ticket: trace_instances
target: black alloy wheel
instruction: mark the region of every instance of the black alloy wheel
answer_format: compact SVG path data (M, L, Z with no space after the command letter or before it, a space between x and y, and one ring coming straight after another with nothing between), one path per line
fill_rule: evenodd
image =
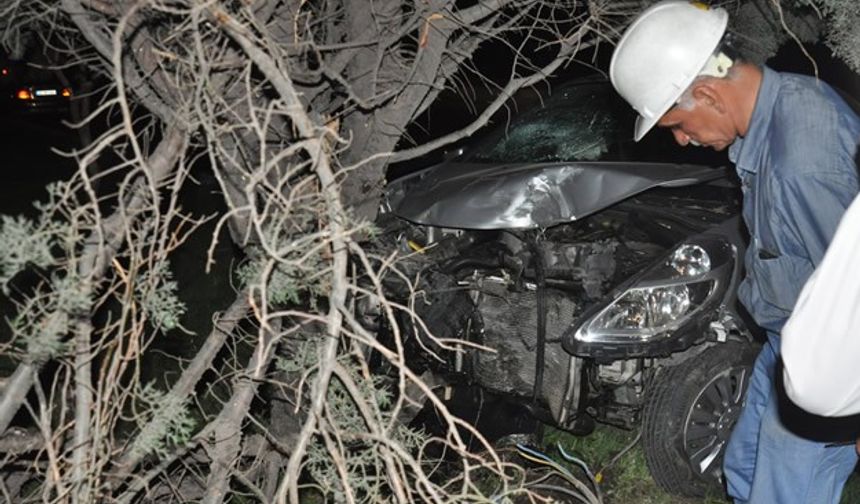
M719 477L719 466L715 463L720 459L733 427L739 417L751 373L751 367L737 366L726 370L713 378L700 392L689 411L684 423L684 447L693 469L704 475L710 473Z
M697 496L721 493L722 462L726 444L741 411L758 348L748 343L732 341L715 345L677 365L660 369L650 384L643 416L643 447L647 464L652 475L661 488L676 495Z

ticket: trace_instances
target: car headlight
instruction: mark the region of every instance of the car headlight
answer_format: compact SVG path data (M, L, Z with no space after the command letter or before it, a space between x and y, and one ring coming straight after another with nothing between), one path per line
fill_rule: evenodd
M711 270L711 259L707 252L702 246L695 244L684 244L675 249L669 261L671 266L679 274L683 276L695 276L704 274Z
M720 239L705 238L679 245L660 261L645 272L620 288L608 303L604 303L584 313L581 322L573 331L572 337L574 346L578 343L643 343L669 336L676 330L694 317L706 306L719 301L731 274L734 261L734 248L728 243Z

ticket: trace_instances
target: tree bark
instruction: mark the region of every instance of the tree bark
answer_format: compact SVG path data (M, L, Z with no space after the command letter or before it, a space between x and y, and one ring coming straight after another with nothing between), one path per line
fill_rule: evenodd
M273 355L272 341L274 336L268 329L261 328L260 340L245 370L245 376L239 378L232 395L216 421L213 436L214 440L207 450L212 461L210 465L210 473L207 483L207 490L202 502L206 504L220 504L224 499L229 488L230 476L234 468L241 450L242 435L242 424L261 379L267 371ZM277 332L280 326L280 319L276 319L272 324L271 330Z
M25 399L34 382L41 365L37 362L25 361L19 364L12 376L7 380L7 384L0 393L0 435L5 433L9 425Z

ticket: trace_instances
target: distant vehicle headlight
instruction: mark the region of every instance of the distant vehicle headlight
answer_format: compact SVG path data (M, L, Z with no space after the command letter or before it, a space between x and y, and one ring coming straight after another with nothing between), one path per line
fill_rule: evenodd
M16 93L16 98L20 100L30 100L32 99L32 95L30 91L28 89L22 88L23 89L19 89Z
M735 252L730 244L720 239L706 238L679 245L654 266L616 291L616 295L608 302L594 308L584 314L579 325L573 328L573 347L578 343L643 343L669 336L677 329L689 321L705 306L718 302L725 290L732 272Z
M61 96L64 97L71 97L72 95L72 91L70 88L66 87L67 88L62 88L61 92Z

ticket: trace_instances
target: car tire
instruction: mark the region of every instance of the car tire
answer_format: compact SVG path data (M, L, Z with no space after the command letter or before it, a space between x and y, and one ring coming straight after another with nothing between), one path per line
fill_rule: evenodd
M721 493L722 461L726 443L742 407L758 348L748 343L732 341L713 346L675 366L659 369L651 383L643 413L642 442L647 465L656 483L667 492L677 495L700 497L709 494Z

